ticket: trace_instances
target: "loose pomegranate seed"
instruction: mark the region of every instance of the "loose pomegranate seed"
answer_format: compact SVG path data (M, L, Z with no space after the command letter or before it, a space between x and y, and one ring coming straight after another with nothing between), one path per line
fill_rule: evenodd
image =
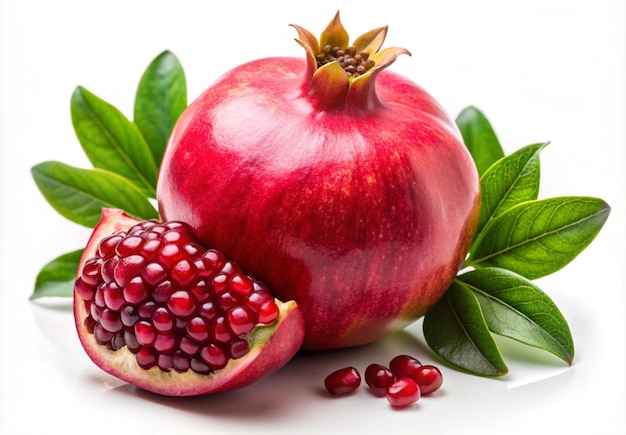
M208 374L225 366L230 359L240 358L249 352L249 344L242 336L250 333L257 324L269 324L275 321L280 312L272 296L264 285L243 273L240 267L229 261L217 250L207 250L197 243L189 226L179 222L160 223L145 220L135 225L126 232L121 231L103 239L98 246L95 257L86 261L81 274L75 283L76 295L84 301L87 316L84 322L87 331L94 334L97 342L113 351L126 347L134 354L140 367L148 369L155 366L165 371L174 370L181 372L191 370L201 374Z
M350 394L357 390L361 383L361 376L355 367L345 367L330 374L325 378L324 383L326 390L332 395L337 396Z
M393 374L397 377L411 377L417 368L421 367L421 362L415 358L408 355L398 355L390 361L389 367Z
M412 378L404 377L400 377L392 384L387 388L386 397L391 406L396 407L404 407L416 402L420 399L421 395L420 390L416 382Z
M443 383L443 377L441 371L437 367L430 365L425 365L418 368L413 375L413 378L419 386L422 395L428 395L439 389Z
M395 381L395 377L390 369L379 364L370 364L366 369L364 376L366 384L369 386L370 390L375 396L382 397L386 395L387 388Z

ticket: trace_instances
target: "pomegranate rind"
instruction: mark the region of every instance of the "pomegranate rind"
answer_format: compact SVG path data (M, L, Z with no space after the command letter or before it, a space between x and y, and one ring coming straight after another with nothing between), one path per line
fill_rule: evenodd
M74 290L74 315L76 327L81 344L92 361L104 371L126 382L153 393L170 396L196 396L242 388L274 372L287 363L299 351L304 335L304 322L297 304L293 301L283 302L276 300L279 310L279 316L272 325L259 325L250 333L243 337L249 342L250 351L241 358L230 360L225 367L208 375L199 374L190 370L185 372L164 371L157 367L146 370L139 366L135 355L125 347L116 351L112 351L97 343L93 334L89 333L84 324L85 318L89 315L82 300ZM140 221L117 209L103 208L102 219L95 228L83 253L77 273L77 278L82 272L82 268L86 261L95 255L99 242L105 237L117 231L127 229Z

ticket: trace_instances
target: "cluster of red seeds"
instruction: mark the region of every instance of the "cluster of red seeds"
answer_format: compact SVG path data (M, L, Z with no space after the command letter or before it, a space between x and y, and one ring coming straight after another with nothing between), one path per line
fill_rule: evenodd
M370 364L366 369L364 377L371 393L378 397L386 397L392 407L404 407L416 402L423 396L428 395L439 389L443 383L443 376L437 367L430 365L422 365L420 361L413 357L406 355L398 355L391 360L388 367L378 364ZM327 391L333 396L345 395L355 392L361 384L361 377L357 369L353 367L345 367L334 372L326 377L324 383Z
M369 58L369 53L365 51L357 53L355 48L351 46L345 49L337 48L327 44L317 56L317 62L319 67L331 62L337 61L341 67L345 70L348 76L357 77L365 73L375 66L375 62Z
M249 344L244 336L252 331L257 324L271 324L278 318L279 310L273 298L263 284L246 275L235 263L226 260L220 251L205 248L198 244L190 227L182 222L159 223L152 221L142 221L126 231L120 231L103 239L98 247L96 256L85 262L81 276L74 282L77 295L83 300L88 314L84 323L88 331L93 334L98 343L114 351L126 346L135 356L139 366L147 370L156 366L165 371L174 370L181 372L191 370L200 374L208 374L225 366L229 360L243 357L249 350Z

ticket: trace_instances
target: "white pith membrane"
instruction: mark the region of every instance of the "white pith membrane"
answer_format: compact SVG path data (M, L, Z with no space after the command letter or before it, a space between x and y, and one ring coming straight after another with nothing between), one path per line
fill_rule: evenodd
M85 350L94 363L108 373L140 388L160 394L172 396L190 396L240 388L281 367L298 351L303 333L302 319L295 301L284 302L274 299L280 311L278 317L271 325L258 325L248 334L241 337L248 341L250 350L243 357L229 360L225 367L208 374L200 374L190 369L184 372L179 372L173 369L166 371L156 366L146 370L139 366L135 354L125 346L117 350L111 350L97 342L94 334L90 333L85 325L85 320L90 314L87 310L84 302L75 292L74 311L76 328ZM110 209L103 209L103 218L94 231L82 256L77 276L81 275L85 260L94 257L100 240L117 231L127 229L139 222L120 210ZM271 343L275 351L260 356L262 351ZM285 331L287 340L276 340L277 333ZM299 331L300 339L293 331Z

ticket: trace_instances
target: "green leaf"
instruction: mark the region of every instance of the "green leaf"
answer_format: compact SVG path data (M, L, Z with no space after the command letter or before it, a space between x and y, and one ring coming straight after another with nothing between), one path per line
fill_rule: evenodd
M574 344L568 324L562 314L552 300L535 285L525 278L519 275L504 269L494 268L484 268L464 273L457 278L475 294L481 306L488 328L494 333L508 337L530 346L542 349L555 355L571 365L574 355Z
M157 165L147 144L135 124L128 120L118 109L79 86L73 92L71 100L71 114L75 131L85 153L95 168L104 169L118 174L128 179L151 198L156 196Z
M33 300L43 297L72 297L73 293L74 282L78 268L83 249L79 249L60 256L52 260L41 269L36 279L35 287L30 299Z
M538 198L540 178L540 169L539 154L548 143L540 143L527 146L496 162L481 176L481 211L476 234L480 233L485 224L503 212L518 204Z
M31 171L36 184L46 199L57 212L66 218L76 223L92 228L98 223L101 217L101 208L106 207L120 208L138 219L158 219L158 213L145 195L129 181L120 175L100 169L80 169L60 162L48 161L34 166Z
M134 121L149 145L155 162L159 166L163 156L167 141L176 121L187 105L187 91L185 75L182 66L176 56L169 51L165 51L153 60L142 76L136 94L134 109Z
M507 373L508 369L486 324L478 299L469 289L455 280L446 293L424 317L423 328L424 335L428 345L439 356L458 368L482 376L500 376Z
M508 269L530 279L536 279L552 273L564 267L589 245L601 229L609 214L611 208L601 199L589 197L558 197L526 202L511 208L488 223L478 237L467 264L476 268L493 266Z
M482 112L475 107L469 106L462 111L456 118L456 123L459 128L466 146L473 158L480 176L484 173L497 161L504 156L504 152L494 131L488 120Z

